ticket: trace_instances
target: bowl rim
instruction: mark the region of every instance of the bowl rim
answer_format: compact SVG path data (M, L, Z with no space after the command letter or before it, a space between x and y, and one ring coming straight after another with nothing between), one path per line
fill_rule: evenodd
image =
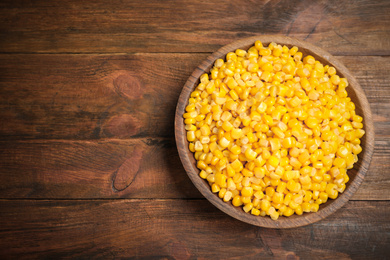
M239 220L256 226L270 228L290 228L308 225L325 218L333 213L346 204L361 184L369 168L374 148L374 128L370 106L362 88L354 77L345 66L328 52L311 44L297 39L284 36L274 35L259 35L238 40L226 45L222 47L212 54L198 66L195 69L186 82L180 94L176 108L175 117L175 136L176 144L181 161L187 174L193 183L203 196L215 206L227 214ZM362 112L365 132L363 150L359 157L359 161L355 164L354 169L358 164L358 169L353 180L348 182L346 190L330 203L325 206L321 204L319 212L313 213L305 213L299 216L279 218L276 222L268 217L255 216L244 212L241 207L235 207L229 203L225 202L212 192L207 182L199 177L199 170L195 165L193 155L189 150L184 127L183 113L188 102L188 98L196 86L200 76L204 73L208 73L213 64L216 59L220 58L224 59L227 53L235 50L239 48L246 49L254 44L256 40L266 43L274 42L278 44L298 47L299 51L303 51L310 54L328 64L330 64L336 68L337 72L347 78L349 82L348 95L352 93L356 96L360 108Z

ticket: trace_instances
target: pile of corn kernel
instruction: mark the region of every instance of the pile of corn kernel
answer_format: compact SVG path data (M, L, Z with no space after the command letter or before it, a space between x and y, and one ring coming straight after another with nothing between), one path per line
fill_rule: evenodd
M217 193L221 199L254 215L269 216L274 220L282 216L300 215L304 212L318 212L320 204L325 203L329 199L335 199L344 191L349 180L347 172L358 159L357 155L361 152L360 139L364 134L362 117L355 113L355 105L347 95L348 80L338 76L334 67L322 64L310 55L304 57L296 46L290 48L273 43L265 47L259 40L246 51L239 49L226 55L226 61L217 58L209 74L201 75L199 84L191 94L183 116L190 151L194 153L200 177L208 181L213 193Z

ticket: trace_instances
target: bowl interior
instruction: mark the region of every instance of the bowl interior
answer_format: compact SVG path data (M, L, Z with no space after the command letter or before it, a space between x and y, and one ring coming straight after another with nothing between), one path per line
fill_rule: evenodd
M349 71L340 62L327 52L312 45L295 39L279 36L258 36L244 39L225 46L210 56L199 66L195 70L188 80L184 87L180 96L176 111L175 122L175 129L176 141L180 157L187 173L194 184L203 195L213 204L226 213L242 221L258 226L276 228L288 228L301 226L313 223L331 214L346 203L360 185L368 169L371 159L373 151L374 139L372 118L369 104L359 84ZM361 144L363 151L359 155L359 161L355 164L353 169L348 170L348 174L350 178L345 190L335 201L330 199L324 204L320 205L319 211L315 213L305 213L301 216L295 215L288 217L280 217L277 221L272 220L268 217L255 216L244 212L241 207L235 207L229 202L223 202L217 195L212 193L210 187L207 182L199 177L199 171L196 167L196 161L193 155L188 148L189 143L186 139L186 131L184 128L183 114L191 93L199 83L199 77L204 73L208 73L213 65L215 60L220 58L225 59L226 54L239 48L245 50L254 45L256 40L261 40L265 46L272 42L290 47L297 46L304 56L311 55L325 65L329 65L335 67L339 76L347 78L349 82L347 89L348 95L355 104L357 114L363 117L364 129L366 133L361 139Z

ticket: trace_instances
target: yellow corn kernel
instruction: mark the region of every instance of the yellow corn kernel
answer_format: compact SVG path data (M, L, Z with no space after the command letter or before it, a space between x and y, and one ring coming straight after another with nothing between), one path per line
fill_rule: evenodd
M232 166L229 164L226 166L227 174L230 178L231 177L235 176L236 173Z
M313 56L309 55L307 56L303 59L303 63L305 64L309 64L314 65L315 63L315 58Z
M243 209L245 212L249 212L253 207L253 204L252 203L248 203L244 205L246 206L243 207Z
M293 179L294 175L293 171L285 171L282 178L284 181L289 181Z
M243 187L241 191L242 196L247 197L251 197L253 194L253 188L251 187Z
M279 158L276 157L272 155L273 156L270 156L267 162L272 166L276 168L279 164L279 160L280 162Z
M195 111L195 104L190 104L188 105L187 105L185 110L188 112L192 112Z
M261 41L259 40L258 39L255 43L255 45L254 45L256 49L260 51L261 50L263 49L263 45Z
M337 75L332 75L330 79L332 83L332 84L337 85L340 83L340 77Z
M333 165L339 168L346 168L346 160L342 158L335 158L333 162Z
M194 125L190 124L191 125L186 125L185 128L187 131L196 131L197 129L198 128Z
M299 179L301 184L303 185L307 185L307 184L311 183L311 179L309 175L304 175L306 176L301 176Z
M291 192L298 193L301 189L301 184L294 181L295 180L291 180L287 182L287 189L291 191Z
M195 147L194 143L190 143L189 146L189 150L194 153L195 151Z
M197 167L202 170L206 169L207 165L204 161L201 160L197 162Z
M333 67L328 67L327 71L326 71L329 76L335 75L336 73L336 69Z
M302 52L297 52L292 56L294 57L294 61L296 61L297 62L301 60L303 55Z
M215 176L215 183L219 186L223 188L227 187L227 182L226 184L227 179L225 175L221 173L216 173Z
M234 196L232 202L233 206L234 206L238 207L242 205L244 203L241 201L241 197L239 195L235 195L237 196Z
M237 100L239 97L237 93L234 89L233 89L229 91L230 96L233 100Z
M332 199L336 199L338 195L338 191L336 189L336 184L329 183L326 188L326 190L325 190L328 195L328 197Z
M230 149L230 150L233 154L238 155L241 153L241 148L239 146L235 145L233 145Z
M274 57L278 57L282 54L283 50L282 48L274 48L272 52L272 54Z
M303 213L303 210L301 205L298 205L295 210L295 214L300 215L304 214Z
M306 125L310 128L314 128L314 127L318 126L319 123L317 118L315 117L308 117L305 121Z
M243 168L243 164L237 159L231 163L231 167L237 172L240 172Z
M223 137L219 140L219 144L220 146L225 148L229 146L230 142L229 140L228 140L224 137Z
M196 140L195 131L187 131L187 140L190 142L192 142Z
M256 152L249 148L250 149L246 149L245 151L245 155L248 160L254 160L256 158L257 154Z
M310 209L311 212L317 212L319 209L319 204L315 203L313 203L309 206L311 206Z
M202 179L206 179L208 175L203 169L199 174L199 175Z
M304 149L304 150L298 157L299 162L304 165L307 163L305 162L308 162L310 158L310 154L309 154L308 150Z
M285 197L283 202L286 206L290 204L288 203L290 203L292 198L292 194L291 193L287 193L285 196Z
M287 207L283 214L284 216L288 217L294 214L294 210L289 207Z
M277 187L276 190L278 193L284 193L285 189L286 189L287 183L282 181L280 182L279 183Z
M275 211L271 213L270 212L270 216L272 220L277 220L279 218L279 214Z
M222 127L226 132L228 132L232 130L233 129L233 125L228 121L224 121L226 122L223 122Z
M236 51L235 49L235 54L240 57L244 57L245 56L247 52L246 51L241 49L237 49Z
M309 77L310 75L310 70L306 68L299 68L296 72L297 75L302 78Z
M243 187L249 187L250 185L250 178L246 176L244 176L242 182Z
M260 190L259 190L255 192L254 195L257 199L262 199L264 197L264 193Z
M251 210L251 214L257 216L261 215L260 214L260 210L256 209L257 208L252 208Z
M268 200L264 199L262 199L260 205L260 209L263 211L268 211L270 209L271 205L271 204Z
M251 197L247 197L241 196L241 200L243 204L247 204L250 203L251 199Z
M284 199L284 195L283 193L275 192L273 196L272 195L272 200L273 202L278 204L283 203Z
M260 167L264 165L264 163L263 161L263 165L255 165L258 166L253 169L253 173L255 174L256 178L262 179L263 177L264 179L265 173L265 169L262 167ZM256 163L256 160L255 161Z
M325 192L320 192L319 199L321 199L323 203L326 203L328 199L328 194Z
M225 195L227 191L226 188L221 188L218 194L219 198L221 198L222 199Z
M282 130L278 127L272 127L271 130L276 136L282 139L286 136L285 135Z
M337 155L343 158L345 158L348 154L349 153L348 149L344 146L340 146L337 151Z
M261 66L261 69L264 71L272 72L273 70L273 65L269 62L267 62L265 63Z
M305 203L302 203L301 207L303 212L311 212L311 204L307 202L303 202Z
M243 175L239 173L237 173L233 176L233 180L236 185L236 188L238 187L237 184L241 183L240 184L240 186L243 178Z
M233 128L231 131L231 136L233 139L237 139L241 138L243 134L242 133L242 129L237 128Z
M353 146L352 147L352 152L357 155L361 153L362 151L362 147L358 144Z
M241 171L243 175L243 176L247 177L251 177L255 174L254 173L246 168L245 168Z
M291 99L289 103L290 105L290 106L294 107L298 107L300 104L301 106L302 100L296 96L295 97Z
M223 197L223 201L227 202L231 200L232 199L232 195L233 195L231 191L226 191L226 192Z
M271 78L271 73L268 71L264 71L261 75L261 79L266 82L269 82Z
M212 184L211 188L213 193L216 193L220 191L220 187L216 184L214 184L216 183Z
M288 52L290 55L293 55L297 53L298 49L298 47L294 46L291 48L290 49Z

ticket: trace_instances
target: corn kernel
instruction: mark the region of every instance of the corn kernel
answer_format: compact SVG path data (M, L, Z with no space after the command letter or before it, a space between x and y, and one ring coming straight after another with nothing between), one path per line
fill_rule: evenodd
M232 203L233 205L237 207L241 206L243 203L241 200L241 197L238 195L237 195L233 198Z
M216 193L220 191L220 187L216 184L214 184L216 183L212 184L211 188L213 193Z
M244 205L246 206L243 207L243 209L245 212L249 212L253 207L253 204L252 203L248 203Z
M293 213L294 215L294 210L289 207L287 208L286 209L283 214L284 216L288 217L292 215Z
M268 200L262 199L261 202L260 207L262 211L268 211L270 209L271 205L271 204Z
M251 149L246 149L245 154L246 158L249 160L254 160L256 158L257 154L256 152Z
M268 160L268 163L272 166L276 168L279 164L279 160L278 158L274 156L270 156Z
M251 214L257 216L261 215L260 214L260 210L256 209L257 208L252 208L251 210Z

